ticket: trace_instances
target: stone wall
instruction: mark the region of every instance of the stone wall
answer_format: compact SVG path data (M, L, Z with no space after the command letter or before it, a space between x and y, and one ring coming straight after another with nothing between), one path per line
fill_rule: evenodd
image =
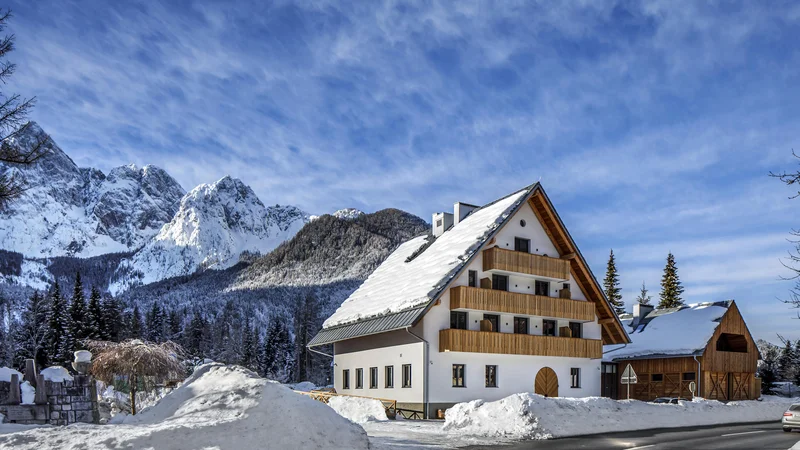
M76 375L73 381L56 382L44 381L44 387L47 397L47 405L5 405L10 389L10 382L0 382L0 413L6 416L5 421L22 424L39 424L66 425L79 422L88 423L99 423L99 414L97 406L97 394L94 379L86 375Z

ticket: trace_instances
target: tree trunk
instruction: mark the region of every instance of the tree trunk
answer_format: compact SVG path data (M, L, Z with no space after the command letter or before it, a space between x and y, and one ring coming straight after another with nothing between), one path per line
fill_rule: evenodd
M129 377L130 389L130 393L131 411L132 415L136 415L136 375L130 375Z

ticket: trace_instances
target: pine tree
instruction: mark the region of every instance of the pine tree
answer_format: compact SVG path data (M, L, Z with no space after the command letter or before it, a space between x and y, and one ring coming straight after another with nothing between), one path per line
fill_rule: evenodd
M43 368L49 366L47 345L48 333L48 318L49 310L45 300L36 290L27 303L12 337L15 343L16 354L14 360L14 365L19 367L23 364L25 359L31 358L35 360L38 367Z
M86 313L86 305L80 273L78 272L76 276L73 294L69 309L70 323L71 327L70 330L71 336L74 342L72 351L84 348L82 341L88 337L88 327Z
M254 364L257 350L255 346L253 331L250 320L247 320L243 329L242 332L241 354L239 364L248 368L254 368Z
M204 342L206 334L207 324L203 316L195 312L193 317L185 333L186 337L186 349L190 354L196 358L201 359L205 357L206 348Z
M669 252L661 283L662 289L660 296L659 309L668 308L681 307L684 303L681 297L684 291L684 289L679 279L673 254Z
M651 296L648 295L648 291L645 286L645 282L643 281L641 290L639 295L636 299L636 302L641 305L650 305L651 300Z
M72 355L74 344L70 331L70 320L68 311L66 301L61 294L59 284L55 283L53 290L50 296L50 308L48 320L49 326L48 341L48 358L50 363L54 364L67 366L72 359Z
M773 393L774 385L777 380L777 367L778 351L775 346L770 345L762 356L763 360L758 367L757 371L758 377L762 379L761 390L762 394L768 395Z
M267 334L261 347L260 364L260 372L264 377L283 382L291 380L291 367L294 357L289 332L283 320L277 317L273 317L270 321Z
M777 362L777 374L781 381L792 381L795 375L794 368L795 359L794 348L790 340L786 340L784 348L782 350Z
M134 305L133 309L130 314L127 326L127 330L129 338L134 339L140 339L143 337L142 328L143 328L142 321L142 317L138 305Z
M800 339L795 341L794 354L794 360L793 364L794 370L794 376L793 381L795 385L800 386Z
M104 321L104 313L101 301L101 296L99 290L93 286L91 291L86 313L86 322L85 333L87 338L92 339L108 339L105 332L106 328Z
M622 300L621 290L619 286L619 280L615 261L615 257L612 248L607 265L607 272L603 283L605 294L618 316L625 312L624 307L624 303Z
M118 302L115 298L108 296L102 302L102 309L103 339L118 342L121 337L122 322L123 322L121 310Z
M315 331L315 323L317 319L317 311L318 307L317 300L313 293L309 292L303 297L299 299L295 312L295 346L296 364L295 381L305 381L309 379L310 372L312 367L311 362L312 358L307 346Z
M147 338L153 342L160 342L164 341L164 319L163 312L158 302L157 301L152 304L151 310L147 314L145 321L145 325L147 330Z
M168 313L167 327L169 331L167 338L168 339L179 343L182 339L182 320L181 316L177 310L173 309Z

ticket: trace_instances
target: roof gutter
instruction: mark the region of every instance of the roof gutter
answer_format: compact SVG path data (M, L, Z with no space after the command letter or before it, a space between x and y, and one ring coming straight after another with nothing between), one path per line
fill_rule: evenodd
M334 358L334 356L320 351L314 349L312 346L308 345L307 344L306 348L311 351L320 355L328 357L332 359ZM322 345L324 344L319 344Z
M429 361L429 342L411 331L409 326L403 328L406 332L420 341L424 344L423 349L423 361L424 359L423 368L423 416L428 419L429 405L429 378L428 374L430 362Z

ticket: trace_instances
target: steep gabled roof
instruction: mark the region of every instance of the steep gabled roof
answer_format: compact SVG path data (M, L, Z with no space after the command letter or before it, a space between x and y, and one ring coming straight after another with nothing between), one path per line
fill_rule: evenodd
M571 268L576 280L589 301L595 302L603 325L603 339L609 343L629 342L625 332L594 277L540 185L536 183L475 210L464 219L436 239L429 236L415 238L399 246L338 309L323 325L323 329L308 345L315 346L360 336L404 328L415 324L485 245L526 202L533 208L542 224L562 255L569 254ZM562 238L559 244L553 237L557 235ZM545 209L536 210L537 205L545 205Z
M626 314L621 319L629 333L632 343L624 347L606 346L604 350L604 360L615 360L664 357L701 356L705 349L733 302L728 301L691 304L675 308L657 309L650 312L636 324L632 315Z

